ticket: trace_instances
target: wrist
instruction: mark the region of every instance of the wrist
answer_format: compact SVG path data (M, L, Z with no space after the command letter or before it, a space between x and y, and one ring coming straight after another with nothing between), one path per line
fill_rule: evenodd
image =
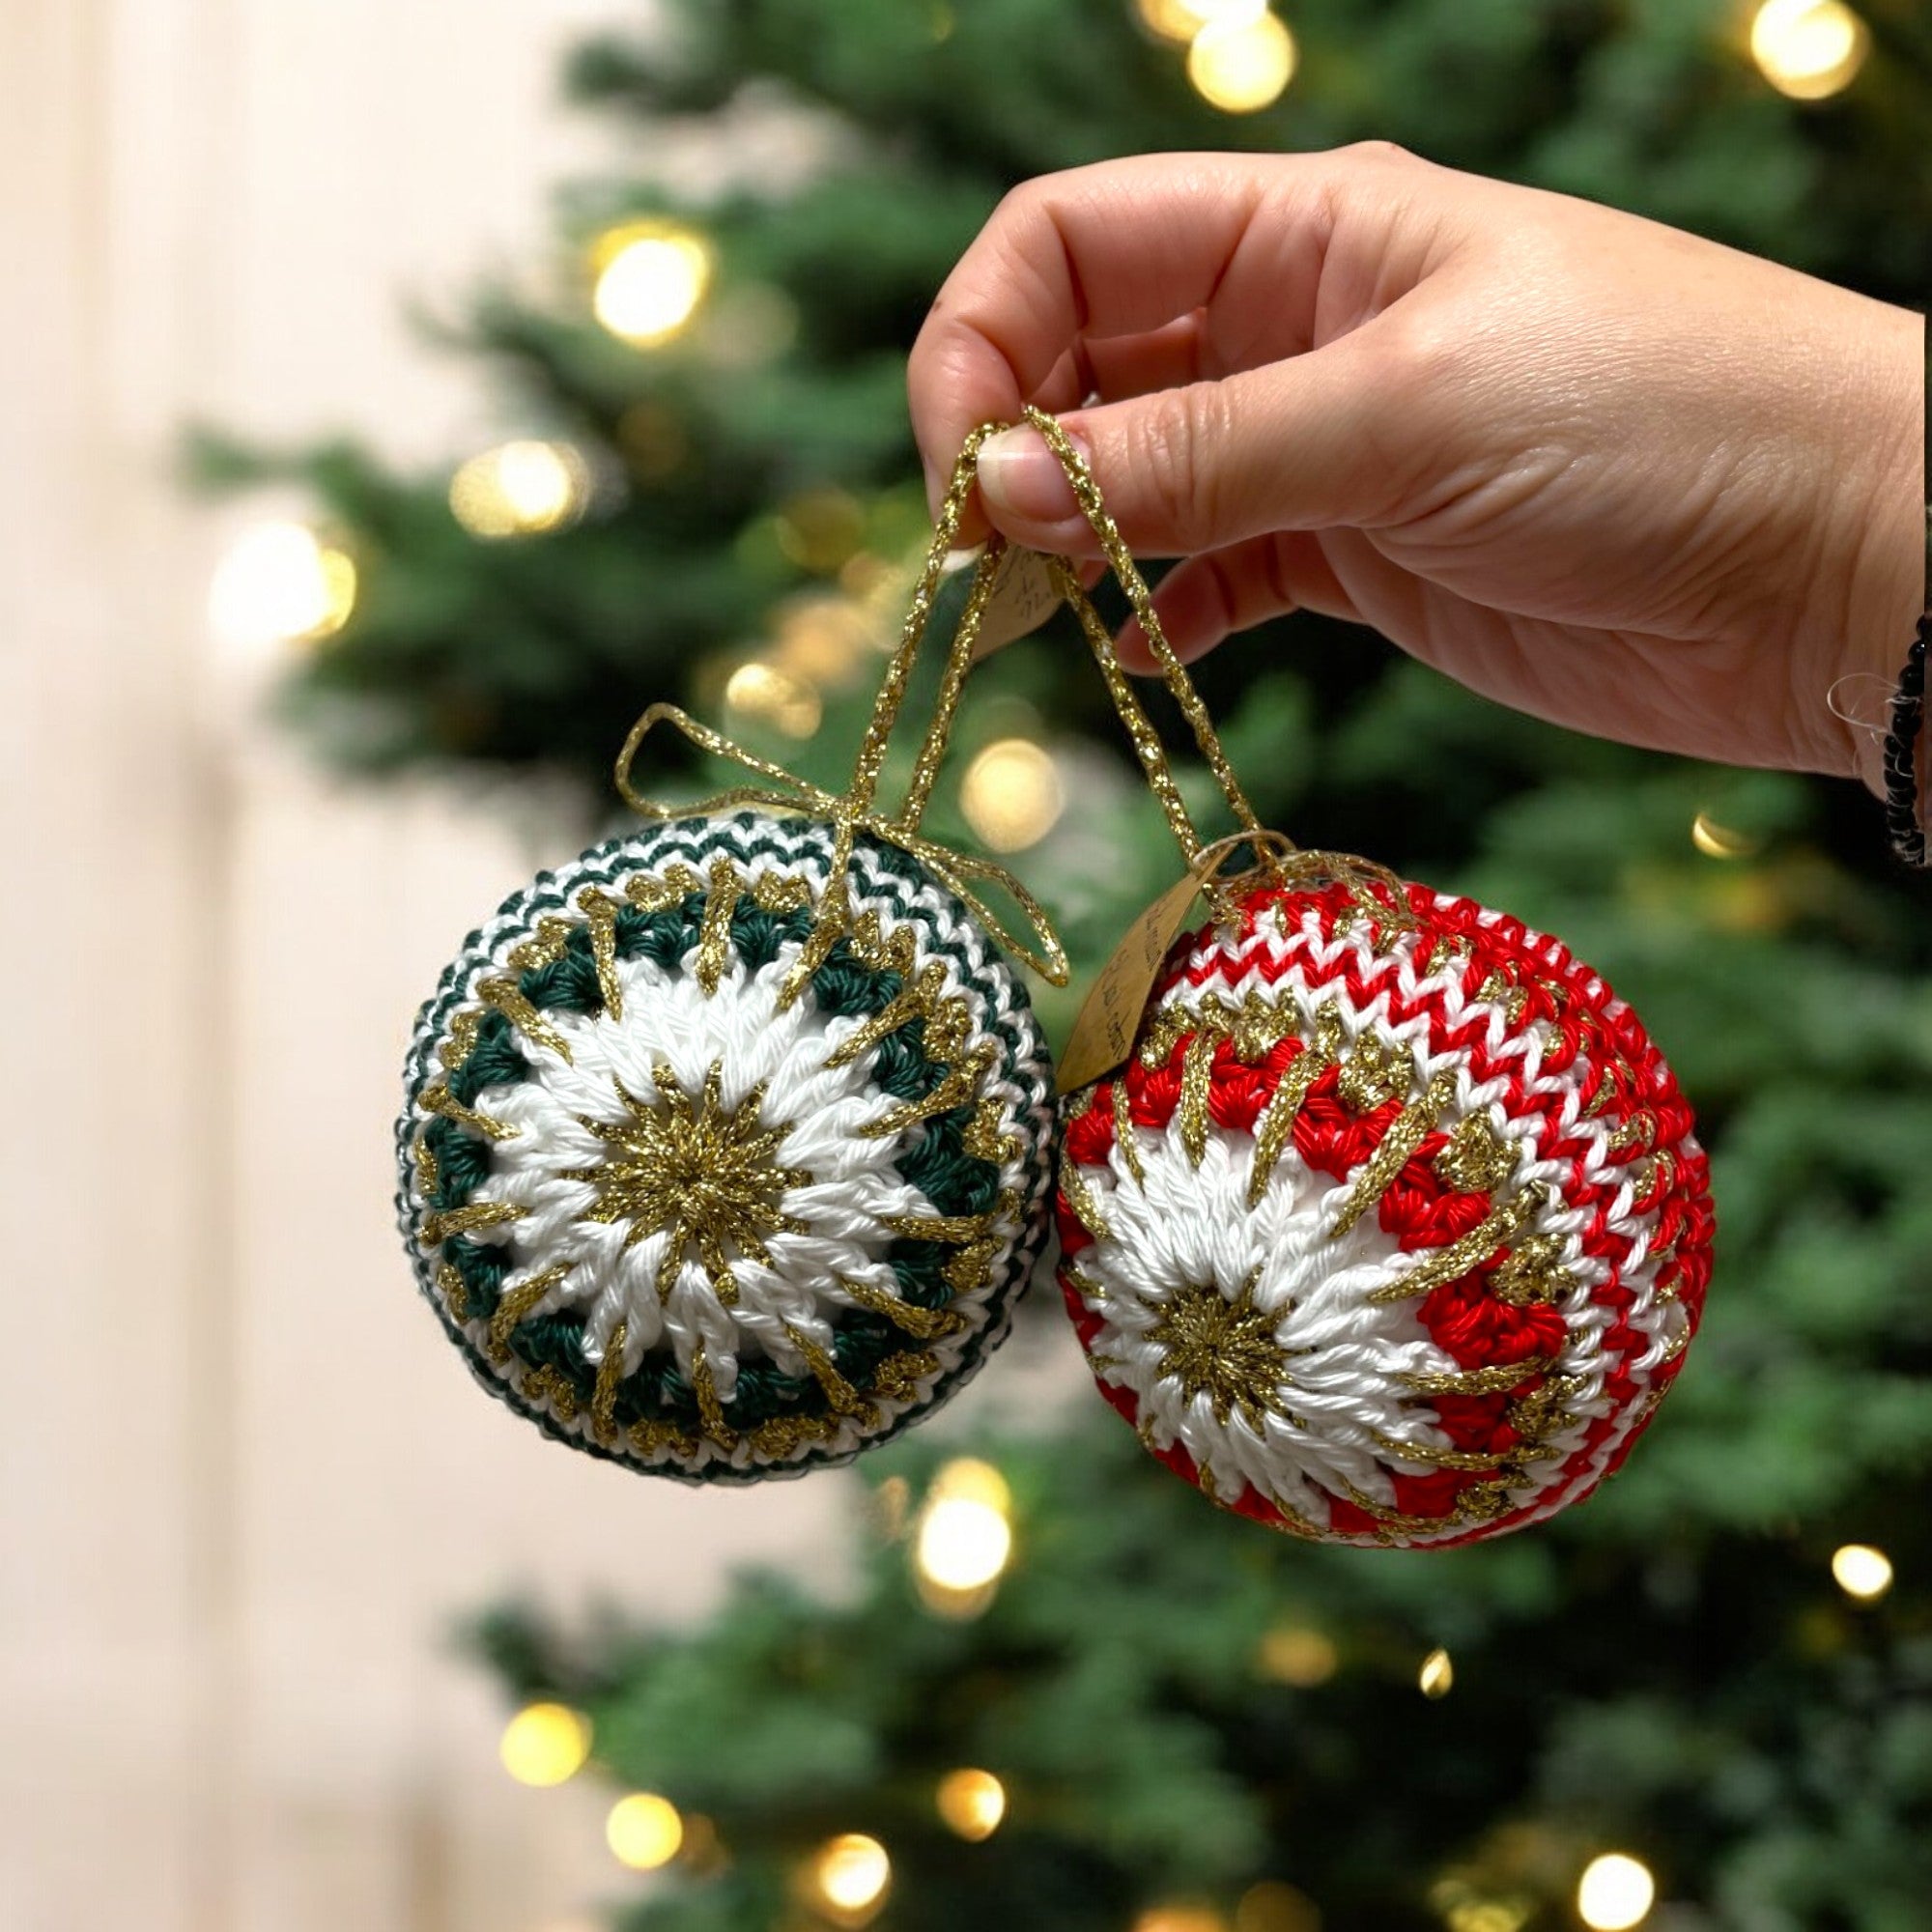
M1871 433L1865 455L1873 475L1854 548L1847 609L1846 666L1850 678L1847 700L1835 706L1860 722L1847 726L1851 772L1878 797L1886 792L1884 735L1887 712L1927 604L1926 349L1924 318L1889 308L1870 373L1873 408L1861 414ZM1858 686L1881 693L1876 705L1861 698Z

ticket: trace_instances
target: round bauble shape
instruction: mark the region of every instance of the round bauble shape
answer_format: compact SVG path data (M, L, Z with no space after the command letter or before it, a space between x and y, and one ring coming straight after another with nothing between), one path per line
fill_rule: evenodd
M824 822L744 810L658 824L601 846L518 894L465 947L422 1013L407 1066L399 1212L421 1287L482 1384L558 1440L642 1470L698 1482L743 1482L841 1462L924 1416L971 1377L1000 1339L1045 1236L1055 1126L1049 1061L1023 987L961 902L896 845L861 834L847 874L847 910L836 945L802 961L825 905L836 830Z
M1444 1547L1519 1528L1582 1498L1619 1465L1675 1378L1702 1313L1713 1226L1707 1163L1676 1082L1633 1011L1560 944L1476 903L1345 867L1245 893L1232 917L1205 926L1172 951L1125 1066L1067 1099L1059 1206L1064 1294L1101 1390L1159 1458L1223 1506L1280 1529L1327 1542Z

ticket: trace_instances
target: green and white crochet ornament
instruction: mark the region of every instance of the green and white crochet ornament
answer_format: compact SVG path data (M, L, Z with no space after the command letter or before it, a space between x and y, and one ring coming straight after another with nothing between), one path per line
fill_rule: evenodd
M1062 981L1065 961L1034 900L995 867L938 848L917 831L996 572L983 558L954 638L932 725L900 813L886 819L870 801L958 511L951 502L845 797L818 792L663 705L639 722L618 771L626 797L656 823L537 878L469 939L422 1013L407 1066L399 1210L420 1285L483 1385L560 1440L637 1468L697 1482L744 1482L841 1462L921 1419L963 1384L1004 1336L1047 1231L1056 1128L1052 1067L1024 987L991 936ZM674 815L630 790L627 772L645 731L662 719L764 778ZM1037 952L1009 939L976 890L990 878L1013 895L1042 935Z

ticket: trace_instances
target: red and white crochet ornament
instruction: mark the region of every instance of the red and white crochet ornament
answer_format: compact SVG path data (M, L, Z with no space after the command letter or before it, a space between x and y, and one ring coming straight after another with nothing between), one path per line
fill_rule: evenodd
M1562 946L1504 915L1348 861L1301 854L1273 878L1255 873L1222 914L1172 950L1124 1066L1067 1098L1059 1199L1063 1292L1100 1389L1158 1458L1228 1509L1305 1537L1359 1544L1449 1546L1524 1526L1582 1498L1620 1464L1674 1379L1702 1311L1713 1224L1706 1161L1675 1080L1634 1012Z

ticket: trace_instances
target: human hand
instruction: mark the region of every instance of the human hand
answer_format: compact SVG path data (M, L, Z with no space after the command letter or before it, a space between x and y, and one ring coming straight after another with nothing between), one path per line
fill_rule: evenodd
M1149 155L1037 179L1005 200L944 285L910 357L913 429L935 489L971 426L1037 402L1082 443L1127 545L1139 554L1181 557L1154 600L1167 636L1183 658L1298 606L1366 624L1482 695L1581 731L1733 763L1858 775L1878 789L1878 746L1833 708L1833 687L1856 672L1895 680L1922 600L1923 319L1715 243L1587 202L1467 176L1376 143L1319 155ZM1031 429L993 439L978 460L982 512L1016 543L1088 559L1099 552L1055 459ZM1120 639L1127 663L1151 668L1132 623Z

